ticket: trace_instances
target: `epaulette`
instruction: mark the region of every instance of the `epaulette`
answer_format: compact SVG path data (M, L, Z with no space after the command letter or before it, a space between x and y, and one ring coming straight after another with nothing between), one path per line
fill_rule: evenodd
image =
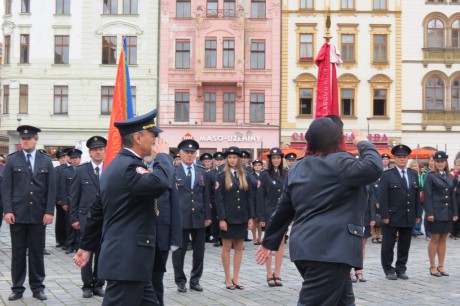
M197 164L194 165L206 171L206 169L203 165Z
M51 157L51 155L47 153L44 149L39 149L36 151L46 156Z
M296 162L297 162L305 158L307 156L302 156L304 157L297 158Z
M21 151L16 151L14 152L13 152L7 155L7 156L11 156Z
M87 164L91 162L88 161L83 163L82 163L76 167L79 167Z

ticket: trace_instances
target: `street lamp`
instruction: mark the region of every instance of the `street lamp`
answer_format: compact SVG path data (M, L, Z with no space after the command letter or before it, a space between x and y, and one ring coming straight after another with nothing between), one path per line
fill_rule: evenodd
M367 129L369 141L371 141L370 132L370 123L371 117L368 117L366 118L367 122Z
M21 124L21 121L22 119L19 115L18 113L17 118L18 126L22 125Z

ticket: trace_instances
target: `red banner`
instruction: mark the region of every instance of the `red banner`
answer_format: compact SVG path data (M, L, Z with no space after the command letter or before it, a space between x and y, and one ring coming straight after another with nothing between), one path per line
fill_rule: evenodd
M336 63L340 63L340 57L336 52L336 48L328 43L324 43L318 54L315 62L318 67L318 76L316 98L316 107L315 118L323 117L329 115L339 115L338 106L338 90L337 86ZM336 56L331 61L331 50Z

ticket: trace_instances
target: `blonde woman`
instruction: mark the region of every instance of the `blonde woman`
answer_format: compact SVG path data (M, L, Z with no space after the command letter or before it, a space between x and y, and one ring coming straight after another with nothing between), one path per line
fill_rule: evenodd
M226 152L227 157L224 168L217 176L215 188L215 199L220 231L221 231L222 247L221 258L225 274L225 284L227 289L232 290L239 289L243 291L244 287L239 280L239 273L241 265L243 252L243 243L247 233L247 229L252 230L253 225L254 211L253 188L246 172L243 167L241 150L237 147L230 147ZM230 273L230 253L233 245L234 250L233 267L233 278Z

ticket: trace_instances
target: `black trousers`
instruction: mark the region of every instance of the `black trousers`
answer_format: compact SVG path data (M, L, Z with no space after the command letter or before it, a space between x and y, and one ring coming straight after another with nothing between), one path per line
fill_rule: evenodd
M151 281L146 282L134 281L124 281L108 280L102 305L105 306L124 306L129 305L136 306L140 305L144 306L151 305L159 306L158 300L153 289Z
M152 285L158 299L160 306L164 306L164 287L163 283L164 273L166 272L157 272L153 271L152 276ZM160 257L163 262L163 265L166 266L167 260L169 256L169 251L160 251L158 247L158 245L155 251L156 252L160 252L159 256L155 256L156 259Z
M212 217L212 222L210 227L212 236L216 239L220 239L220 235L219 220L217 219L217 215L216 204L214 203L212 203L212 207L211 211Z
M66 230L65 215L66 215L61 205L57 204L56 203L55 226L55 233L56 243L58 243L62 245L64 245L66 241Z
M83 289L89 289L93 290L97 288L102 288L104 285L105 281L97 278L97 257L96 255L95 257L93 252L91 252L89 260L85 267L81 268L81 277L83 284L82 290ZM94 265L93 267L93 263L94 261Z
M398 274L406 272L406 266L408 258L412 235L412 227L394 227L387 225L383 224L382 231L383 235L383 239L381 251L381 263L385 274L392 273L396 273ZM394 247L396 243L396 238L399 231L399 236L397 246L397 258L395 267L392 266L394 258Z
M294 262L299 272L303 278L302 288L299 294L298 306L309 306L313 305L318 306L322 305L326 306L345 305L349 306L354 305L354 296L349 273L350 273L351 266L341 263L334 263L299 260Z
M43 253L44 243L45 227L43 224L19 224L17 223L10 225L10 229L12 249L12 263L11 267L12 281L12 291L18 293L24 292L25 288L23 285L26 277L27 269L26 259L28 255L29 279L29 284L32 292L36 292L43 291L45 287L43 284L45 277L45 270Z
M184 260L187 249L187 244L189 240L189 236L190 234L192 239L193 261L190 282L192 284L198 284L203 272L203 267L205 244L205 229L204 228L200 229L188 229L182 231L182 244L181 248L172 253L172 260L174 271L175 283L185 285L187 281L183 268L184 268Z
M76 249L77 245L77 231L71 226L70 217L70 206L69 208L65 213L66 236L65 246L69 249Z

